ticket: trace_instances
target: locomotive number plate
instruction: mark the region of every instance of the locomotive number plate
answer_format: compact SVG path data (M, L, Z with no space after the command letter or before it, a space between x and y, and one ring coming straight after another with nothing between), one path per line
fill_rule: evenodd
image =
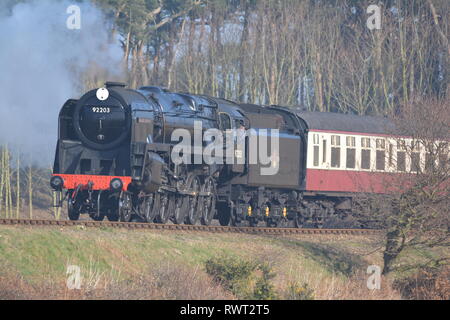
M97 113L111 113L111 108L107 107L92 107L92 112Z

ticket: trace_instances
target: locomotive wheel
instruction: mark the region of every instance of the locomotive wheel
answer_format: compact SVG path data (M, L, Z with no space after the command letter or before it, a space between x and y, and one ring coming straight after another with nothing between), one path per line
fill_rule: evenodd
M219 203L217 207L218 215L218 219L221 226L227 226L230 224L231 218L230 207L225 203Z
M154 220L158 212L159 206L160 198L159 194L153 194L150 196L145 198L145 199L141 205L141 211L144 217L146 222L150 223L154 222Z
M191 225L195 225L198 221L200 217L201 213L199 210L200 209L199 202L200 200L197 194L199 192L200 188L200 181L198 177L193 175L188 180L189 190L196 193L196 195L187 197L188 201L188 212L186 218L186 223Z
M131 221L132 213L132 201L130 193L122 192L119 201L118 209L119 213L119 218L121 222L129 222Z
M275 227L282 228L287 228L289 225L289 221L287 219L283 218L282 218L277 222Z
M200 199L200 204L202 216L201 221L202 225L210 225L215 215L216 211L216 200L215 183L212 178L207 178L202 188L202 192L209 192L210 194L209 196L205 196Z
M95 221L103 221L106 215L104 212L100 212L100 215L95 214L97 213L91 215L90 217Z
M279 222L275 220L269 219L266 222L266 227L270 228L274 228L278 227Z
M294 220L295 224L295 227L298 228L303 228L303 227L305 223L305 221L301 214L298 211L297 214Z
M185 220L186 216L186 212L189 206L189 197L187 196L175 196L170 200L174 202L173 207L174 207L174 211L173 222L176 224L182 224Z
M314 224L314 228L322 229L324 226L324 222L321 220L317 220L319 221L315 221Z
M251 217L249 219L249 226L252 227L257 227L259 222L257 218Z
M76 203L78 202L74 201L71 197L69 197L68 202L68 216L71 221L75 221L79 220L80 216L80 206Z
M160 197L160 202L159 211L156 217L156 221L159 223L165 224L169 221L170 213L173 201L170 201L169 196L168 194L161 194Z
M110 208L107 213L106 216L108 220L108 221L115 222L119 221L119 216L118 212L117 203L118 202L116 199L114 207Z

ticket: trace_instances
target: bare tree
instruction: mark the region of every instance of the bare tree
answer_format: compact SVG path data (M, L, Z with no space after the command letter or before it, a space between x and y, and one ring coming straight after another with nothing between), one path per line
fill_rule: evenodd
M385 228L386 232L384 255L384 274L401 269L410 269L426 266L436 266L450 263L450 257L438 253L450 245L450 197L449 154L450 130L449 104L447 100L413 98L407 103L403 105L401 116L394 119L396 138L387 139L387 166L391 168L392 172L384 182L387 195L371 195L366 198L360 209L365 210L366 220L377 221L380 227ZM409 248L429 258L415 263L401 261L401 254ZM437 251L435 255L429 254L431 250Z

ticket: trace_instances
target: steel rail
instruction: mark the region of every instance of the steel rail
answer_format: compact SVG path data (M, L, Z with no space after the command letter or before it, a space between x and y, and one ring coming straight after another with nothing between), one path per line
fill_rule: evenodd
M165 224L159 224L136 222L116 222L102 221L104 222L92 221L48 220L40 219L7 219L1 218L0 225L35 226L72 226L97 227L105 227L123 229L137 229L160 230L185 231L191 232L196 231L200 232L221 233L233 233L256 234L276 235L321 234L348 235L359 235L378 234L382 231L371 229L328 229L306 228L279 228L257 227L242 227L220 226L189 225Z

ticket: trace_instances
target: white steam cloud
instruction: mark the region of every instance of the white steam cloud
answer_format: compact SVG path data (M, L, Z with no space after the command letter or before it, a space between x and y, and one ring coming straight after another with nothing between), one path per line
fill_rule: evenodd
M15 5L10 12L6 13L5 4L0 3L0 144L7 143L14 148L18 148L24 153L32 153L33 160L45 164L50 164L53 158L57 139L58 113L63 103L70 98L78 98L80 94L79 74L96 64L112 72L118 69L121 53L120 46L109 44L107 23L101 11L91 4L56 0L35 0ZM65 11L72 3L81 7L81 30L68 30L66 22L70 15Z

